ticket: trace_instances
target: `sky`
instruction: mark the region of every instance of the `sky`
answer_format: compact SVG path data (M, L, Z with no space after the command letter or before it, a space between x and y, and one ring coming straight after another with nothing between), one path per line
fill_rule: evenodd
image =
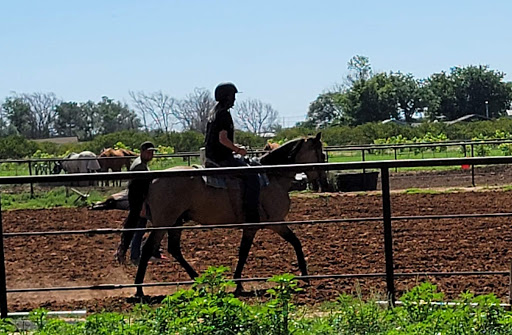
M305 119L309 105L319 94L342 82L347 73L347 63L354 54L368 56L374 71L400 71L421 78L457 66L484 64L507 74L506 81L512 80L512 39L511 35L512 1L449 1L392 1L300 1L244 1L156 0L134 1L129 0L45 1L5 0L0 3L0 101L14 93L52 92L65 101L100 101L103 95L130 104L129 91L162 92L179 99L199 88L214 89L219 82L232 81L242 93L236 99L257 99L270 104L279 112L280 122L286 127Z

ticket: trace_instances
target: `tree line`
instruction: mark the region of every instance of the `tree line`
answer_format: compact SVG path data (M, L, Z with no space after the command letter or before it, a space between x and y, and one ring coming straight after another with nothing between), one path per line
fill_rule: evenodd
M0 107L0 136L19 135L29 139L76 136L82 141L88 141L97 136L128 130L162 133L167 134L177 130L184 131L194 131L204 135L209 114L215 104L211 92L205 89L197 88L181 100L161 91L147 93L130 91L131 105L103 96L99 102L89 101L85 102L63 101L53 93L14 93L6 98ZM250 133L257 134L273 131L280 128L278 121L278 112L269 104L256 99L248 99L237 103L232 114L239 128Z
M512 83L504 81L505 73L491 69L487 65L455 67L446 72L435 73L424 79L415 78L412 74L405 74L401 72L387 72L374 73L368 57L356 55L348 63L349 73L342 83L321 94L310 104L306 121L303 126L310 127L317 126L322 127L340 125L356 126L369 122L376 122L389 119L400 120L409 123L419 118L431 121L440 120L452 120L468 114L476 114L492 118L503 116L510 107L512 100Z

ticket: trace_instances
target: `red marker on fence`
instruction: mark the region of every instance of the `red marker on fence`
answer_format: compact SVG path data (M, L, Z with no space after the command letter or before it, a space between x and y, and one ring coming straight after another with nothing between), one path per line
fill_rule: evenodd
M461 167L463 170L467 170L470 169L470 165L468 164L465 164L461 165Z

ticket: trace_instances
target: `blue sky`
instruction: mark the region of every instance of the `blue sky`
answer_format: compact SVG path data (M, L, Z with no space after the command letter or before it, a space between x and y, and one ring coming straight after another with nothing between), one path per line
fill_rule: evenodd
M457 65L486 64L507 74L506 80L512 80L512 41L510 23L512 16L512 1L298 1L131 1L127 0L81 1L10 1L0 4L0 100L12 93L52 92L65 101L99 101L103 95L130 104L128 90L151 92L161 90L179 99L199 87L213 89L220 81L232 81L244 92L238 99L255 98L272 104L279 113L286 126L304 119L309 105L321 92L342 81L347 72L346 63L355 54L368 56L375 71L401 71L422 78Z

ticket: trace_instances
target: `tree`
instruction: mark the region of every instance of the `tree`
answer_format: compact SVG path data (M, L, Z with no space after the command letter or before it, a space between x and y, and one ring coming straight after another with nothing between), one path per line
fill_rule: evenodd
M505 114L510 105L512 97L512 91L511 86L504 81L504 73L489 69L489 66L481 66L456 67L452 68L449 73L443 72L434 74L428 78L426 86L437 98L437 108L429 108L429 117L434 118L442 115L449 119L455 119L468 114L473 114L486 115L486 100L488 103L489 117L497 117Z
M54 93L37 93L26 94L26 93L20 95L20 98L30 106L32 116L31 118L34 123L33 128L34 131L33 138L47 138L55 134L54 126L55 118L55 108L61 102Z
M399 117L403 117L406 122L412 122L414 113L419 112L432 105L430 92L424 87L423 82L414 78L412 74L404 74L400 72L395 73L391 72L389 76L394 91L393 93L396 100L395 102L400 112Z
M215 101L212 96L209 90L201 88L196 88L193 93L189 94L185 99L179 101L178 106L173 112L174 117L179 121L185 130L191 130L206 134L206 127L208 120L208 115L215 105Z
M278 112L268 103L264 103L256 99L249 99L236 104L235 110L237 121L242 129L257 135L273 131L277 124Z
M350 84L352 84L360 80L369 80L373 75L372 68L368 57L360 55L356 55L351 58L347 64L348 69L351 72L347 75L347 79Z
M106 134L126 130L136 130L140 128L140 122L135 113L129 110L128 106L115 101L105 96L103 96L101 101L96 106L98 115L101 121L100 132L102 134Z
M314 101L310 103L308 112L306 120L306 124L312 127L323 128L330 124L334 120L339 120L343 123L343 118L344 118L341 104L339 104L339 96L343 93L335 92L328 92L319 95Z
M175 122L173 118L175 110L178 107L175 99L160 91L148 94L141 92L130 92L129 93L137 111L138 111L142 118L143 125L146 131L148 131L150 126L149 119L152 119L154 127L161 130L166 133L171 131Z
M11 97L7 97L2 107L5 113L10 125L14 127L20 135L29 138L34 138L35 134L34 127L33 116L31 112L30 105L21 98L16 96Z
M55 131L58 136L67 136L65 137L76 136L78 137L83 140L86 136L85 132L87 119L84 116L84 111L81 105L75 102L63 102L57 106L55 111L56 113Z

